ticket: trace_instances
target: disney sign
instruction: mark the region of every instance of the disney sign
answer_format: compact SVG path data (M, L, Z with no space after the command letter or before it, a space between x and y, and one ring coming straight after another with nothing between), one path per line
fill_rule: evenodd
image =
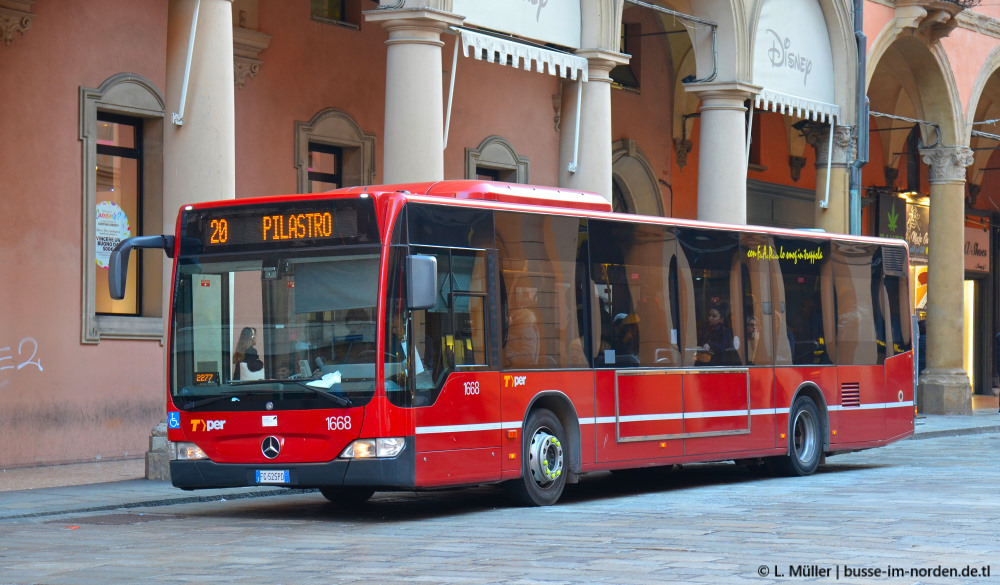
M777 32L772 29L765 31L772 36L772 46L767 52L768 59L773 68L786 68L803 73L803 86L807 86L807 79L812 70L813 61L800 53L797 53L791 50L791 39L786 37L782 38Z

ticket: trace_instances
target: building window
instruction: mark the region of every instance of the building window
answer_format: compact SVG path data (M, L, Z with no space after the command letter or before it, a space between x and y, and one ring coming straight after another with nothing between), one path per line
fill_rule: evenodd
M481 142L477 149L465 149L466 157L466 179L475 179L516 183L529 183L529 161L527 157L519 156L511 143L499 136L490 136Z
M610 75L615 87L622 89L638 90L640 86L641 42L641 25L637 23L623 23L621 27L620 52L631 55L629 63L618 65L611 70Z
M316 21L356 29L360 29L364 11L376 8L379 0L310 0L310 17Z
M343 161L343 151L340 147L314 142L309 142L309 151L308 176L310 193L317 193L336 189L344 186L342 181L343 171L342 167Z
M162 154L164 98L151 82L134 73L120 73L109 78L97 88L80 87L80 135L83 153L83 166L81 190L83 201L81 266L83 294L81 305L83 327L80 338L83 343L98 343L102 338L163 339L164 256L162 252L151 250L132 255L125 300L112 301L108 292L108 258L115 245L126 237L144 235L148 226L156 226L151 233L160 233L163 222L162 184L163 170Z
M329 108L318 113L308 122L295 122L295 159L298 172L298 193L309 193L343 187L369 185L373 184L376 170L375 163L376 142L374 133L364 132L353 118L341 110Z
M95 284L95 313L138 316L140 304L141 254L131 255L125 299L115 300L110 298L107 273L110 254L117 243L130 236L142 233L142 124L141 119L101 112L97 112L96 217L95 228L97 277Z

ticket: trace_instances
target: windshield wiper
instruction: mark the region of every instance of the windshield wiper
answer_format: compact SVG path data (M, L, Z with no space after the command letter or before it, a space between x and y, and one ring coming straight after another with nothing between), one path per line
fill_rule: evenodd
M213 396L200 400L184 402L180 407L184 410L190 410L205 406L217 402L228 399L235 401L239 401L239 397L244 397L252 395L259 392L281 392L281 390L267 389L260 389L256 390L244 390L228 392L220 395ZM308 386L307 384L296 380L274 380L275 382L286 383L290 382L311 392L321 396L341 406L353 406L350 399L326 392L322 390Z
M342 406L351 406L353 403L348 398L326 392L321 389L309 386L307 383L296 380L288 380L309 391L328 399Z
M231 392L220 395L209 397L201 400L193 401L188 401L181 405L182 410L192 410L213 403L227 399L234 399L234 401L238 401L240 396L249 396L253 392L244 390L245 391Z

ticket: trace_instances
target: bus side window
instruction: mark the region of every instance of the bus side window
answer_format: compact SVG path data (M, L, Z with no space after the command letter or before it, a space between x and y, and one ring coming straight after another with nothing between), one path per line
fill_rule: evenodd
M495 215L496 239L501 281L500 286L502 315L501 360L503 368L524 369L538 369L562 367L582 367L587 365L580 328L582 304L576 271L583 265L577 262L582 240L579 218L497 211Z
M831 364L833 352L835 335L833 287L830 266L830 242L794 238L774 237L774 247L778 254L777 263L781 285L785 311L783 316L787 319L783 324L788 327L785 331L791 351L792 364Z
M673 228L666 226L633 224L592 219L589 223L589 238L591 258L592 301L596 306L600 334L594 348L594 364L599 367L664 367L681 365L677 325L678 305L673 294L677 261L677 246Z
M773 312L770 293L770 267L769 240L764 234L750 234L741 235L741 267L743 322L742 347L746 365L771 365L773 361Z
M874 365L878 363L879 348L877 326L875 318L878 299L872 296L873 259L876 249L876 245L854 242L834 241L832 260L834 284L837 297L837 350L836 357L838 365Z
M685 365L708 366L722 366L741 365L743 306L739 296L741 287L739 234L691 228L680 228L677 233L686 264L682 269L681 284L684 289L681 294L693 303L693 312L690 317L693 321L695 336L687 335L683 341Z

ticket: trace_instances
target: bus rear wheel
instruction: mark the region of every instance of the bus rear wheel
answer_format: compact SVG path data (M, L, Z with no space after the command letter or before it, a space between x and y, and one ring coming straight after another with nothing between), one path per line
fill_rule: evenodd
M780 474L792 476L805 476L814 473L818 466L822 456L824 440L822 434L822 425L818 409L812 399L805 396L799 396L794 400L789 413L789 443L787 455L775 458L770 461L770 467Z
M368 501L373 495L375 490L370 488L347 486L328 486L319 488L320 492L328 501L337 506L345 508Z
M530 506L545 506L555 504L562 494L566 480L566 448L565 433L561 423L554 413L546 409L538 409L531 413L524 428L522 443L522 477L517 480L512 480L505 485L511 497L519 504Z

